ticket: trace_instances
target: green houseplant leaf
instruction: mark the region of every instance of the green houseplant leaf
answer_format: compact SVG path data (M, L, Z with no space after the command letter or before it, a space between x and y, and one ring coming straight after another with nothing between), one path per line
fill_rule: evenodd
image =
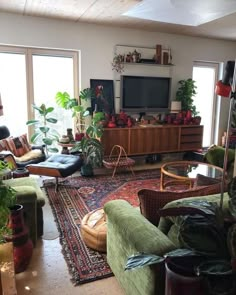
M193 116L196 116L198 113L194 104L194 97L197 93L196 91L197 87L195 84L196 82L192 79L191 78L184 80L184 79L179 81L178 84L178 89L176 93L176 99L177 101L181 101L181 107L183 111L191 110Z
M51 127L51 123L52 125L57 123L57 119L51 116L54 109L53 107L48 107L47 108L45 104L43 104L40 106L33 105L33 109L38 112L38 115L39 119L32 119L26 122L27 125L34 125L34 132L32 136L31 137L31 142L38 144L45 144L46 148L46 153L48 153L48 146L52 144L57 142L59 138L59 135L57 131ZM56 153L59 150L55 147L53 147L53 150L50 146L50 151L55 150Z
M188 249L177 249L167 253L162 257L157 255L145 253L140 253L133 255L129 257L125 266L125 270L129 270L155 264L159 264L164 262L171 257L189 257L198 256L200 255L196 252Z

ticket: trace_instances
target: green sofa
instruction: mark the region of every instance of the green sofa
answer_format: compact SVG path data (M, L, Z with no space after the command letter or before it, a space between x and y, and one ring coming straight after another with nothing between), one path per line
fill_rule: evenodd
M36 179L32 177L23 177L19 178L4 180L4 182L12 187L16 190L16 202L24 206L25 217L26 223L29 229L30 236L35 247L38 237L43 236L43 207L45 204L45 198L44 194L39 185Z
M161 256L166 253L177 248L175 244L168 235L168 232L173 225L167 218L161 218L158 227L154 225L141 214L139 208L134 208L126 200L114 200L106 203L104 208L107 218L107 260L115 276L127 295L164 295L165 279L164 265L160 266L148 266L131 271L123 271L128 257L138 252L143 252L155 254ZM212 195L188 198L190 200L204 199L219 203L220 199L220 194L214 194ZM223 206L225 215L229 215L228 208L228 194L225 192ZM164 206L166 208L173 206L177 200L175 200ZM158 193L162 193L157 191L157 199ZM173 237L173 229L172 234Z

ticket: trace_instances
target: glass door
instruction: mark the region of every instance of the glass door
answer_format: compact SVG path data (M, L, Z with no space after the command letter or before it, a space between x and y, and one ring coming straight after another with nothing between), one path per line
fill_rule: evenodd
M219 129L216 127L217 111L217 103L216 101L217 97L215 94L215 85L217 80L219 64L215 63L199 62L194 62L193 71L193 78L196 82L197 89L197 93L194 99L194 103L199 114L197 115L201 116L201 123L204 127L203 140L203 147L208 147L212 144L216 142L216 138L218 138L218 134L214 131Z

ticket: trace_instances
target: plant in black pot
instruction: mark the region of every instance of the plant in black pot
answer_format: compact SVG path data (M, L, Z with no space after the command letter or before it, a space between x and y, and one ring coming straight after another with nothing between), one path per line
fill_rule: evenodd
M166 275L166 295L182 295L189 294L189 287L188 283L191 277L192 282L195 286L191 291L191 295L200 294L211 295L226 294L224 295L236 294L235 275L235 271L231 263L231 257L227 242L227 233L219 206L215 203L201 200L196 201L186 200L175 204L176 207L170 207L159 210L160 216L167 218L167 220L174 223L177 237L173 238L173 231L172 238L177 242L176 246L182 248L175 252L166 254L164 258L159 256L147 253L139 253L128 258L125 269L129 270L135 268L158 263L165 263ZM174 291L173 286L173 281L181 287L181 292ZM189 254L184 249L190 250Z
M93 168L102 166L103 154L103 148L102 143L98 139L90 137L83 137L81 141L77 142L73 148L71 150L72 154L74 152L79 152L81 155L83 162L81 169L81 175L84 176L92 176L94 175Z

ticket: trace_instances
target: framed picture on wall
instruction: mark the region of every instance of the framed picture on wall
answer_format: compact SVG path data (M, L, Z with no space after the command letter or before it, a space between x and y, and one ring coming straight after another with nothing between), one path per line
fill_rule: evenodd
M95 90L94 91L95 95L93 99L92 97L91 103L92 111L94 111L95 107L96 104L97 106L97 111L102 111L106 113L110 114L114 113L114 82L113 80L95 79L90 79L90 87Z

